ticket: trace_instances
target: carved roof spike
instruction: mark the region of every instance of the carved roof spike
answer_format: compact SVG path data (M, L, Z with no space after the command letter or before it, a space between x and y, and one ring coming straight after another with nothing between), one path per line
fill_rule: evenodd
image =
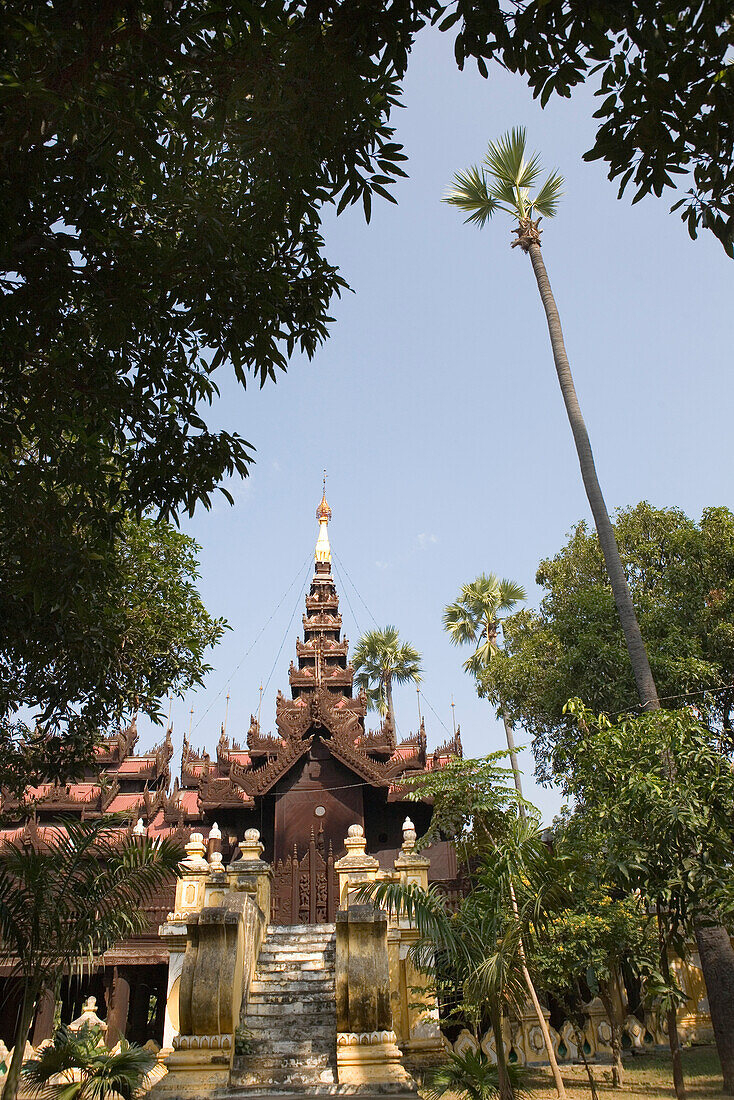
M397 744L394 719L390 710L389 709L382 724L381 731L384 735L388 743L393 750L397 747Z

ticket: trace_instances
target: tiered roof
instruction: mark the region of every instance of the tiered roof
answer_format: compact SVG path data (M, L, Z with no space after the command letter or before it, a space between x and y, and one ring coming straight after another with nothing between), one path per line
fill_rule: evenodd
M172 729L168 729L162 742L144 754L133 753L139 736L134 719L128 727L101 741L96 748L94 764L81 782L65 784L49 783L27 788L22 797L17 798L0 791L0 811L7 817L27 818L31 816L40 823L62 814L88 820L106 813L123 813L151 820L164 803L170 782L170 762L173 756Z
M462 755L460 732L429 755L423 719L417 732L398 743L390 713L376 731L365 727L367 704L364 692L354 693L354 670L349 661L349 641L341 636L342 621L332 573L328 528L331 511L324 495L318 509L319 531L314 572L303 618L303 640L296 641L296 659L289 668L290 698L276 694L275 732L263 734L257 717L251 716L246 747L228 738L222 728L214 759L208 752L196 752L184 738L180 774L170 792L171 728L162 743L143 755L133 754L138 737L135 722L97 747L94 772L81 783L30 788L19 801L3 795L0 808L5 815L21 819L32 814L41 822L60 813L71 813L82 818L123 811L135 819L141 816L151 832L156 834L201 824L224 810L254 810L258 799L268 793L308 751L317 733L333 756L372 787L384 789L388 801L405 799L405 790L400 781L404 776L443 766L450 758Z

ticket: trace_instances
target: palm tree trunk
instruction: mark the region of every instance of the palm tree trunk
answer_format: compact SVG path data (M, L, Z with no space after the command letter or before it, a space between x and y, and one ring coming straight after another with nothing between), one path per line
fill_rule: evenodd
M717 1050L721 1064L723 1080L723 1091L725 1095L734 1095L734 952L729 934L721 925L706 926L698 925L694 928L702 970L704 974Z
M584 484L596 527L635 679L640 700L645 711L659 709L659 699L622 564L614 533L599 482L586 426L581 412L565 347L560 319L539 244L529 243L528 250L547 320L555 365L575 443Z
M26 985L24 991L20 1014L14 1038L14 1050L2 1093L2 1100L16 1100L25 1048L33 1018L35 1009L35 998Z
M388 713L391 719L394 730L395 728L395 718L393 705L392 682L392 677L388 674L385 678L385 685L387 700Z
M567 1096L562 1078L555 1055L549 1029L540 1004L531 976L527 967L524 945L521 934L518 938L518 955L520 960L523 977L540 1026L553 1076L557 1094L560 1100L567 1100ZM513 884L510 882L509 886L512 908L516 924L520 924L519 913Z
M490 1018L495 1040L495 1046L497 1057L499 1100L514 1100L514 1094L511 1081L508 1074L502 1029L502 1013L499 1001L492 998L490 1005Z
M512 726L506 711L504 705L500 703L500 710L502 718L509 752L515 787L518 794L522 799L523 796L521 778ZM520 815L524 817L524 810L520 805Z
M565 349L560 319L539 244L531 241L527 247L545 311L557 373L574 438L583 478L627 646L640 700L645 711L660 709L660 702L619 554L614 533L599 484L587 431L580 409ZM729 1037L734 1016L734 951L727 957L722 950L716 957L708 951L700 958L707 987L716 990L710 1005L717 1048L722 1066L727 1094L734 1095L734 1044ZM721 927L717 935L722 945L727 931ZM672 770L672 762L667 760L668 767Z

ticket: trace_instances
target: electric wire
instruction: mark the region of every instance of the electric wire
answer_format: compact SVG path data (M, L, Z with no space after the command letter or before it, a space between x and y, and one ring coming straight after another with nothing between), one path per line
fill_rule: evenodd
M267 620L258 633L248 649L235 668L213 698L191 731L192 735L208 715L212 708L244 663L275 616L296 582L300 577L306 564L310 561L311 553L309 553L303 563L299 566L298 571Z
M308 580L308 575L310 571L310 566L307 570L295 604L286 628L274 661L263 689L263 694L266 693L287 638L289 634L293 620L302 600ZM309 564L310 560L311 555L309 555Z
M362 631L351 603L346 585L343 583L341 570L337 568L336 561L334 562L335 571L348 606L359 635L361 635Z
M332 548L332 554L336 566L337 560L341 572L345 575L375 625L379 628L377 621L375 617L364 599L341 561ZM421 687L421 695L424 700L445 731L451 736L451 732L446 724L434 708ZM344 593L351 610L351 605L346 588L344 586ZM352 611L354 617L356 622L356 617Z

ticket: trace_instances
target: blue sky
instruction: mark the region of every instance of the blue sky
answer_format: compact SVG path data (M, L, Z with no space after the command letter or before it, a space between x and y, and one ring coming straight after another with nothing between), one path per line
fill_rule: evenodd
M424 655L424 709L430 745L443 741L452 725L451 696L467 754L478 755L504 746L503 731L460 667L464 655L450 644L440 625L443 607L480 571L492 571L525 584L535 604L537 562L559 549L572 525L589 512L553 366L545 323L528 258L510 247L510 222L501 218L480 232L439 200L454 172L482 158L487 142L516 124L526 125L530 145L567 178L559 216L545 225L544 254L564 325L567 348L610 511L646 498L658 506L677 505L696 518L707 504L732 505L730 486L734 267L712 237L692 242L665 200L619 201L601 166L580 160L593 141L593 99L586 90L541 111L520 79L493 68L489 81L455 68L451 36L429 31L418 37L405 86L405 109L395 113L396 138L406 144L410 177L395 188L399 206L377 201L369 227L357 207L325 220L326 251L355 291L334 302L332 337L311 363L298 357L275 385L243 391L220 370L221 400L210 414L212 422L240 432L258 448L250 479L234 486L235 508L222 502L184 526L201 543L201 591L211 612L226 616L232 628L211 658L214 668L204 689L173 705L177 741L192 721L192 743L214 749L230 691L228 732L243 740L263 682L262 727L273 728L276 690L285 690L317 528L315 516L325 466L333 518L330 529L346 635L354 642L371 625L393 623ZM396 692L397 720L402 736L417 726L416 690ZM557 792L537 788L528 778L528 791L549 818L560 804ZM522 754L525 773L533 773L530 751Z

